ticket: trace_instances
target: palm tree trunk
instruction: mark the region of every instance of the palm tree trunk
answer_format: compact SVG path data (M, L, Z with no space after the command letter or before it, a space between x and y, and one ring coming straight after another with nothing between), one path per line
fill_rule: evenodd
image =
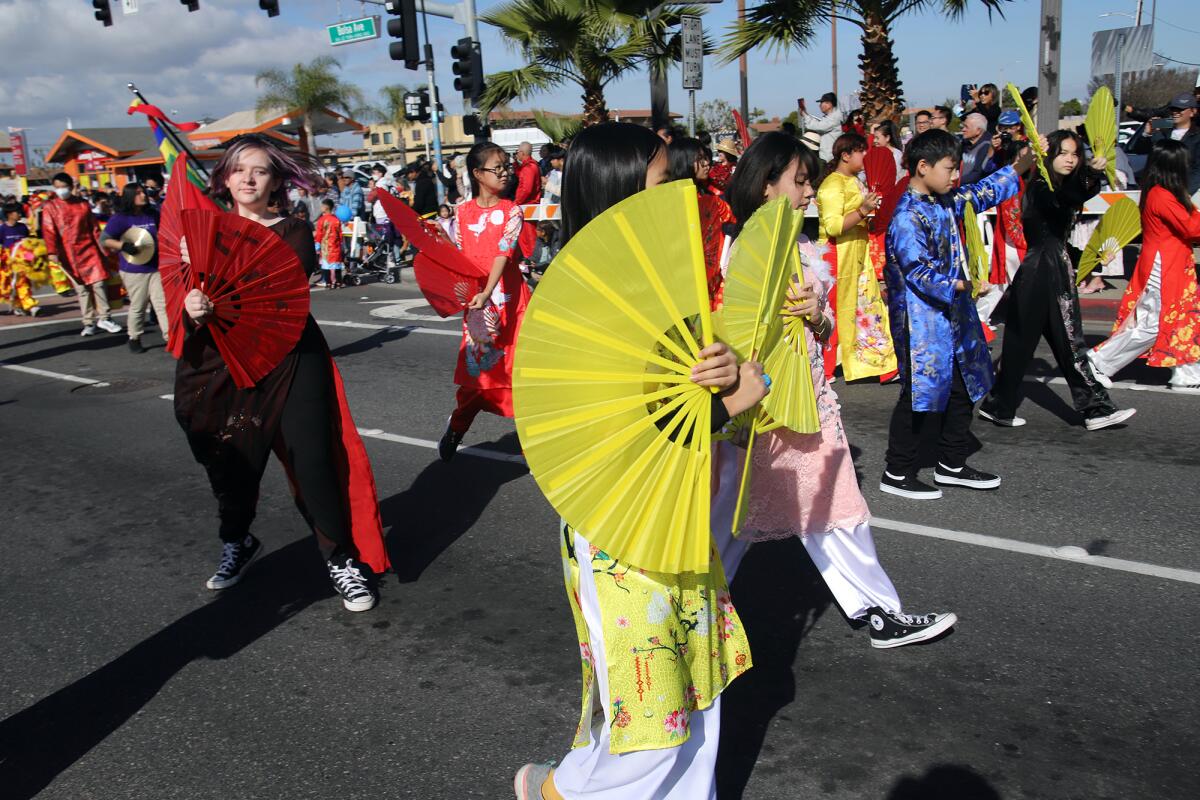
M603 123L608 121L609 116L603 89L598 83L589 83L583 85L584 92L582 96L584 110L582 122L583 128Z
M317 151L313 129L311 115L305 112L302 127L302 140L301 145L310 155L317 156Z
M897 59L893 51L894 43L890 36L889 23L883 16L872 12L864 13L862 41L863 51L859 58L862 75L860 100L865 117L868 121L880 118L899 119L904 109L902 84L898 76Z

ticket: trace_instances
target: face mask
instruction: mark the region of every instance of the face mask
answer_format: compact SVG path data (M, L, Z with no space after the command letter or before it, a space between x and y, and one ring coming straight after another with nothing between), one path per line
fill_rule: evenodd
M54 191L57 196L61 199L67 199L70 195L71 191L69 188L59 187L54 187Z

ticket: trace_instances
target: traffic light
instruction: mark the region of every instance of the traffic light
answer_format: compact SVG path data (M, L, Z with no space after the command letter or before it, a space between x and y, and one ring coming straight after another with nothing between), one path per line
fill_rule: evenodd
M92 4L95 9L94 15L96 20L101 22L105 27L109 27L113 25L113 19L109 0L93 0Z
M199 0L180 0L180 3L186 6L189 12L194 12L199 10Z
M468 36L459 40L451 49L451 56L455 61L452 66L453 73L457 76L454 81L454 87L461 92L465 100L475 101L483 94L484 88L482 60L480 46Z
M385 8L394 18L388 20L387 29L389 36L397 40L389 44L389 55L392 60L403 61L406 69L417 70L420 60L416 8L416 0L386 0Z
M259 5L261 9L266 11L269 17L273 17L278 16L280 12L278 0L259 0Z

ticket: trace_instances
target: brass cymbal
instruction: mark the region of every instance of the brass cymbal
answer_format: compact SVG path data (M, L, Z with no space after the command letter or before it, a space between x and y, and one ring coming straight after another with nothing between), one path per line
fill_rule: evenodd
M156 250L155 240L150 232L144 228L135 226L128 229L120 238L121 243L130 242L137 248L136 254L131 255L127 253L123 254L125 261L134 265L144 265L154 257Z

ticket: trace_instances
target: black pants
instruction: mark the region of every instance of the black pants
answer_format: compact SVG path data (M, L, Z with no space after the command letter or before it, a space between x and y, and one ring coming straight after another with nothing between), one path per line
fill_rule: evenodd
M338 549L350 547L349 516L336 468L333 427L337 411L332 377L328 357L322 352L304 352L298 352L295 374L282 413L279 432L286 445L284 457L300 493L296 502L307 522ZM218 506L221 540L227 542L241 541L248 533L255 517L260 483L269 456L266 452L259 463L252 464L236 453L225 451L206 461L206 469Z
M887 472L897 476L915 475L919 470L918 458L922 441L929 431L939 431L938 460L947 467L956 469L964 465L969 452L970 440L970 428L973 416L973 403L967 390L957 363L955 363L952 386L946 409L942 412L919 412L912 409L911 379L906 382L891 417L886 463Z
M1020 271L1010 291L1002 348L995 385L982 406L986 411L1001 419L1013 419L1023 398L1023 382L1039 342L1045 339L1070 389L1074 406L1085 418L1108 415L1118 410L1106 390L1097 382L1086 359L1087 347L1082 335L1082 322L1078 298L1072 290L1056 285L1057 272L1051 272L1051 263L1033 264L1040 272L1021 275Z

